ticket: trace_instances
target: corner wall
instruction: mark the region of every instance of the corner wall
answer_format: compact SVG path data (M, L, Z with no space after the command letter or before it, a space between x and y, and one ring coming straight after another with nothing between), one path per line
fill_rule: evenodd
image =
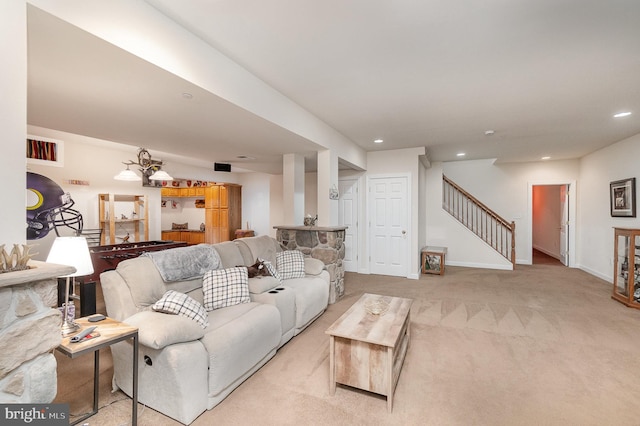
M640 173L638 158L640 158L640 133L608 147L586 156L580 161L580 186L578 190L579 207L578 212L578 239L579 253L578 260L580 268L609 282L613 282L613 273L614 227L633 228L640 228L640 211L637 210L637 218L627 218L611 217L610 212L609 184L613 181L629 178L636 177L636 208L640 207L637 196Z
M22 244L26 242L25 219L25 194L26 182L25 165L27 107L27 33L26 2L20 0L0 1L0 54L4 58L0 83L0 139L3 150L0 159L0 177L3 183L2 194L2 207L0 211L0 244Z

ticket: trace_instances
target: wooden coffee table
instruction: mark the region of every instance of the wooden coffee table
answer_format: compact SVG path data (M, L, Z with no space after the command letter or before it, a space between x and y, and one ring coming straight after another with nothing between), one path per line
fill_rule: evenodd
M324 332L330 336L330 394L335 395L336 382L387 396L388 411L392 412L393 396L409 343L410 331L410 317L411 299L384 296L366 293L333 324ZM385 313L377 314L369 313L365 307L380 300L389 304Z

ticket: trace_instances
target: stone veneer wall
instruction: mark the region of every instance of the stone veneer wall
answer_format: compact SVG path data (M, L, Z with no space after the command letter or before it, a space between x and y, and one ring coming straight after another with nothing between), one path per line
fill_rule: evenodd
M72 267L31 261L32 269L0 274L0 403L50 403L55 398L57 391L57 366L53 351L61 342L61 313L54 308L57 304L57 277L70 274L76 270Z
M344 295L344 267L343 262L345 253L344 240L346 227L318 227L296 226L288 227L278 226L276 237L282 248L286 250L299 250L307 256L323 261L326 269L330 275L331 283L329 299L329 303L335 303Z

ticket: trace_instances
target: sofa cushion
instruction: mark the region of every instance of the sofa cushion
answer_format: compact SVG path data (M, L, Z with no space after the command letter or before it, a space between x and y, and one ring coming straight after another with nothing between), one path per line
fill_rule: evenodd
M169 315L148 310L139 312L128 318L124 322L134 327L138 327L139 341L142 345L156 349L161 349L171 344L188 342L200 339L205 335L205 330L196 322L184 316L178 315Z
M208 325L208 314L201 304L187 295L173 290L169 290L164 294L162 298L155 303L152 307L154 311L167 314L174 314L181 315L196 321L205 329Z
M223 268L228 268L233 267L239 265L247 265L251 263L245 263L244 259L237 246L234 242L230 241L214 244L214 247L218 253L220 257Z
M259 236L242 238L235 241L245 261L243 264L248 265L252 264L256 258L261 258L269 261L275 264L276 258L276 253L278 252L279 246L277 240L267 235L263 235Z
M203 280L204 306L206 310L210 311L229 306L250 302L247 267L233 267L224 269L208 271L205 275Z
M298 250L287 250L276 254L276 266L278 273L283 280L295 278L305 278L305 262L303 253Z
M273 355L280 341L282 334L279 311L276 307L266 304L252 302L215 310L210 313L210 325L205 336L201 340L209 355L209 392L210 396L218 395L266 358Z

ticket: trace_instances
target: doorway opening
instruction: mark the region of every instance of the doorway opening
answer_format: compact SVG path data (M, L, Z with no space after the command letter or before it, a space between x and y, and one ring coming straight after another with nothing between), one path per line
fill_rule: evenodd
M569 217L570 205L569 196L570 184L549 184L547 185L533 185L532 190L532 264L539 264L565 266L569 266L569 250L571 234Z

